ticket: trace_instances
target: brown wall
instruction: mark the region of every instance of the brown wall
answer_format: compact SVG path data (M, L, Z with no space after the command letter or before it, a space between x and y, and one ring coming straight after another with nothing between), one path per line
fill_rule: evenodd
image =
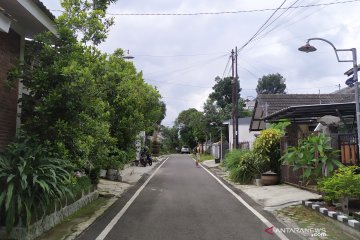
M11 29L8 34L0 31L0 152L11 141L12 141L15 135L16 129L17 100L18 92L18 83L16 82L13 88L10 89L4 85L7 78L7 73L17 62L19 58L20 54L20 36L13 31Z

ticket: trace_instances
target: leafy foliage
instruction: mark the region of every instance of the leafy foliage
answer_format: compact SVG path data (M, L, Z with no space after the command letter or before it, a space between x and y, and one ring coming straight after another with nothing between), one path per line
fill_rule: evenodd
M333 171L335 166L339 166L342 164L337 160L338 156L338 151L332 149L331 144L331 138L323 134L317 135L313 134L308 137L304 139L299 143L297 147L289 147L287 152L282 158L288 163L294 165L294 171L304 167L303 179L308 179L312 177L317 178L322 175L326 176Z
M330 202L334 200L338 200L344 197L360 197L360 175L355 172L360 168L357 166L350 166L348 167L342 166L330 177L324 178L318 182L318 187L320 191L324 193L324 199Z
M258 94L284 94L285 92L286 86L285 82L286 80L281 74L277 73L275 74L269 74L264 76L258 80L258 84L256 88L257 95Z
M268 162L268 166L270 170L279 174L281 162L280 160L281 156L280 151L280 140L283 135L283 133L278 129L273 128L269 128L269 129L262 130L259 135L255 140L254 145L254 152L258 154L262 158Z
M215 104L222 109L226 108L230 103L231 106L232 100L232 81L231 77L227 77L223 79L219 77L216 77L215 80L216 83L213 87L213 92L209 94L209 99L217 103ZM240 97L240 92L241 90L238 86L238 100Z
M282 135L285 135L287 126L288 126L292 123L291 122L285 119L283 119L278 122L270 124L270 127L268 128L275 129L276 129L280 131Z
M249 150L233 150L227 154L223 164L226 168L226 169L230 171L230 179L236 182L245 183L249 183L256 177L260 175L266 169L267 162L263 160L260 156L253 151Z
M197 141L198 142L204 142L206 138L206 135L204 121L204 117L202 112L200 112L193 108L190 108L190 109L182 111L179 115L178 117L175 121L175 126L177 126L179 130L181 142L182 142L182 145L188 145L192 147L196 146Z
M33 217L32 214L46 208L66 195L72 195L67 185L71 177L69 173L70 165L66 161L49 156L48 150L41 145L33 138L20 136L15 143L11 144L5 153L0 155L0 184L1 188L0 197L0 211L4 214L0 214L0 218L5 218L6 225L8 232L16 224L25 224L27 227Z
M175 126L171 127L161 126L161 128L160 130L163 137L162 144L162 151L166 152L167 153L175 152L175 149L181 145L179 141L178 134L178 130Z
M137 72L133 64L124 60L122 50L117 50L111 55L103 54L96 47L84 45L88 40L96 44L104 38L108 27L101 18L96 18L96 13L106 10L104 3L109 1L93 1L94 5L89 1L64 1L65 12L58 20L59 37L55 39L48 33L38 36L36 41L28 42L24 67L23 83L29 91L29 95L25 95L21 100L23 108L23 128L30 134L37 134L40 140L46 143L53 153L57 153L60 158L70 160L79 167L89 166L100 167L113 160L113 148L128 152L134 152L134 142L137 135L141 130L151 130L154 123L160 123L165 115L166 108L158 91L143 81L142 74ZM77 32L82 31L83 43L77 42ZM117 160L126 162L127 158L121 158ZM134 154L127 154L128 158ZM75 14L77 10L81 11Z
M75 35L73 36L79 37L82 43L90 42L95 45L98 45L106 39L109 28L114 24L113 18L106 18L106 11L109 4L118 0L75 0L62 0L61 5L65 10L61 16L57 20L59 24L61 30L71 31Z

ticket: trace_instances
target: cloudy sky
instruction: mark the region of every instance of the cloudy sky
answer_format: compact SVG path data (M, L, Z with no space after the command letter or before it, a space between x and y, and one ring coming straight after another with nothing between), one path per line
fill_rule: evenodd
M162 124L170 126L181 111L194 107L200 111L213 87L215 76L226 77L230 74L227 64L231 50L237 46L240 50L238 58L238 70L242 97L251 99L257 95L255 89L259 78L270 73L279 73L286 77L287 93L330 93L345 85L346 76L342 74L352 67L351 63L338 63L333 50L330 45L320 41L311 42L319 51L306 54L297 50L308 38L317 37L324 38L330 41L339 49L360 48L360 0L252 0L228 0L224 1L214 0L119 0L109 7L109 13L116 19L106 42L99 47L102 51L111 53L118 48L129 50L131 55L135 57L133 61L138 70L143 72L145 81L158 88L167 107L167 115ZM41 0L56 16L60 7L59 1L53 0ZM227 14L211 14L177 15L175 14L202 13L218 13L220 12L238 12ZM249 44L242 48L254 35L260 29L259 33ZM343 54L342 59L352 59L351 55ZM171 14L169 15L150 15L152 14ZM282 9L275 11L282 4ZM131 15L121 15L126 13Z

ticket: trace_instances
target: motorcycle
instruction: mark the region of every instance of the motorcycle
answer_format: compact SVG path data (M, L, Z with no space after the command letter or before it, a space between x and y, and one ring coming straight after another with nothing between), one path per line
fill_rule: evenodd
M150 166L152 166L152 159L150 154L146 153L142 153L140 156L140 162L142 166L146 167L147 163Z

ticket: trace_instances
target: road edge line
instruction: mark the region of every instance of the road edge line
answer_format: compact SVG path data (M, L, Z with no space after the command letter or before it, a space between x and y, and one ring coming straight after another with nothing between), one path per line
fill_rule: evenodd
M125 205L110 222L98 236L95 240L103 240L109 233L115 225L120 219L131 205L133 203L140 193L145 187L157 172L169 158L170 157L166 158L152 174L144 183L135 193L131 198Z
M274 225L256 210L251 206L241 197L232 190L227 186L217 177L214 174L201 164L199 165L205 170L221 185L229 192L240 202L247 208L257 217L268 227L273 227ZM283 232L277 231L272 232L277 235L281 240L290 240L282 233Z

